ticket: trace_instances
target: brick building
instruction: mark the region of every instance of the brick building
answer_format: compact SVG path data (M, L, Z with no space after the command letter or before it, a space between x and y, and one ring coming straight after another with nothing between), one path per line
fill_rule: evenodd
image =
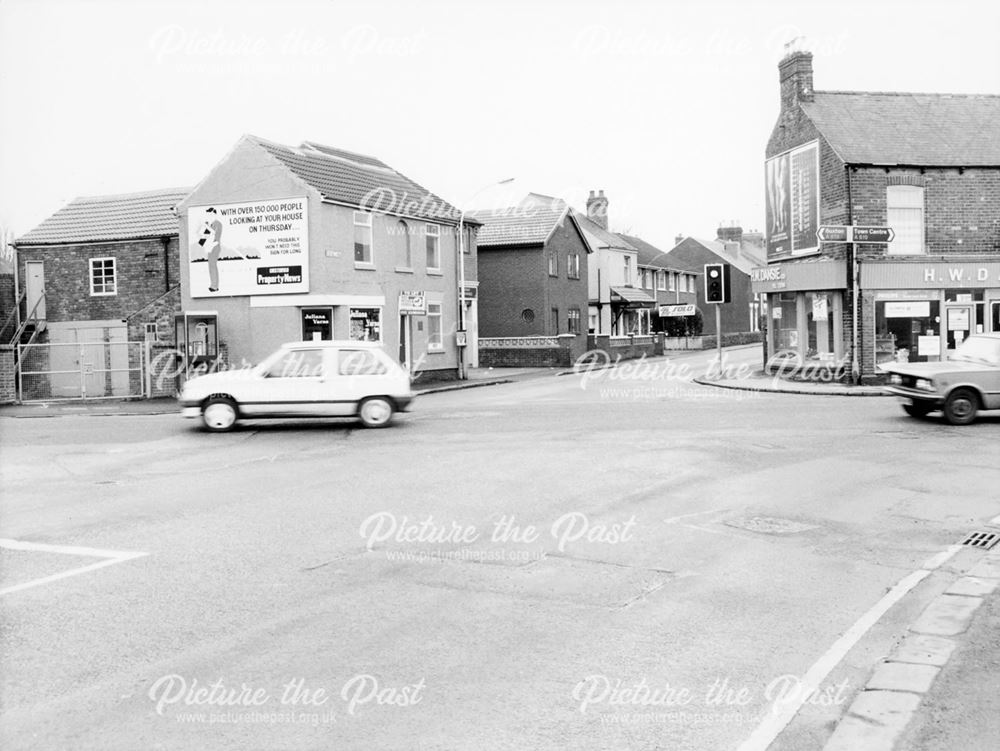
M476 344L476 224L448 203L378 159L309 141L290 147L247 134L179 205L182 305L185 316L183 342L188 362L214 361L225 347L231 365L258 362L286 341L319 339L377 341L413 372L436 378L455 378L465 357L458 343L460 280L464 281L465 323L471 348Z
M480 332L483 337L518 337L576 335L586 334L584 318L588 302L588 247L582 235L578 220L570 206L562 199L531 193L513 207L470 212L470 216L482 223L478 238L478 264Z
M697 280L689 280L689 291L694 293L697 305L702 317L702 334L716 335L715 304L706 304L703 281L704 265L715 263L728 263L731 267L731 303L718 305L723 334L740 334L759 331L762 311L761 302L751 287L751 275L754 268L764 261L764 253L757 233L745 233L739 226L719 227L715 241L678 235L675 239L675 245L668 253L668 261L692 274L697 274Z
M37 351L25 369L53 372L24 379L26 398L126 396L142 393L142 385L136 383L141 352L128 342L154 342L168 348L173 345L173 318L179 307L178 220L174 209L190 190L183 188L75 199L15 242L19 291L26 297L21 304L22 321L34 315L34 343L54 345Z
M863 381L878 380L881 361L939 361L970 333L1000 330L1000 96L834 91L814 91L812 54L796 50L779 62L780 113L767 145L765 168L768 264L754 270L754 289L769 297L768 348L771 357L787 355L800 363L837 362ZM889 243L818 242L815 232L820 225L891 227L896 237Z

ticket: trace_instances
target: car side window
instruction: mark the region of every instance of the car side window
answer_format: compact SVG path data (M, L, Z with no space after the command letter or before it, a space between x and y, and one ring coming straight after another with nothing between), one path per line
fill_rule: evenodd
M370 350L341 350L339 354L339 364L338 371L341 376L369 375L380 375L386 373L386 366Z
M297 349L288 352L269 367L264 376L270 378L289 378L320 377L322 373L323 351L319 349Z

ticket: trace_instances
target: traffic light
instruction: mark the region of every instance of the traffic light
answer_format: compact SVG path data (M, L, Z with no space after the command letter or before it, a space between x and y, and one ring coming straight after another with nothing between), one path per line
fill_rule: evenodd
M707 303L719 304L731 302L730 265L722 263L704 265L705 289L705 298Z

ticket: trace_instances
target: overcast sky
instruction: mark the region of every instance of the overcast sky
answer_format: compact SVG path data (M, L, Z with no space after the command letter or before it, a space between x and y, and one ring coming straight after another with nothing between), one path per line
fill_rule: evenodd
M308 139L376 156L459 207L506 205L530 191L560 196L583 210L588 190L604 189L610 200L610 224L669 250L676 233L712 237L719 223L738 219L747 230L763 225L763 153L778 110L777 64L789 39L802 35L814 56L815 88L1000 94L1000 3L966 0L942 2L629 2L338 2L226 3L0 0L0 221L20 236L74 197L197 184L245 132L291 145ZM481 189L508 176L517 180L504 188Z

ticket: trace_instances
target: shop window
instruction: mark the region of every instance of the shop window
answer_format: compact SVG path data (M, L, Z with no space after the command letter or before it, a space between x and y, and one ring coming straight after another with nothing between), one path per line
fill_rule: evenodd
M332 313L332 308L305 308L301 310L302 324L302 341L332 340L333 336Z
M549 276L558 276L558 258L555 252L550 252L548 255L548 272Z
M990 331L1000 333L1000 301L993 301L991 304L991 315L990 313L991 326Z
M567 332L571 334L580 334L581 314L579 308L569 308L567 316Z
M835 351L833 309L833 295L838 293L824 292L809 292L805 294L808 332L807 358L823 361L833 360Z
M409 227L403 220L397 221L397 231L400 236L399 245L400 251L399 264L399 268L404 269L412 269L412 254L411 239Z
M95 296L108 296L117 294L116 275L116 262L114 258L90 258L90 295Z
M350 339L357 341L381 341L381 327L380 322L381 308L350 308Z
M426 225L425 231L426 243L426 265L428 271L440 271L441 266L440 249L440 242L439 227L436 225Z
M571 253L567 259L567 278L578 279L580 278L579 264L580 258L578 253Z
M354 260L356 264L373 265L372 218L372 214L364 212L354 211Z
M875 325L875 365L886 362L926 362L940 359L941 347L941 321L940 304L938 300L902 300L898 301L875 301L876 320Z
M439 303L430 303L429 301L428 306L427 318L428 336L427 348L429 352L439 351L443 351L442 320L442 305Z
M887 252L894 255L901 254L920 254L925 252L924 241L924 191L922 187L906 185L887 186L887 224L896 232L893 241L889 243Z

